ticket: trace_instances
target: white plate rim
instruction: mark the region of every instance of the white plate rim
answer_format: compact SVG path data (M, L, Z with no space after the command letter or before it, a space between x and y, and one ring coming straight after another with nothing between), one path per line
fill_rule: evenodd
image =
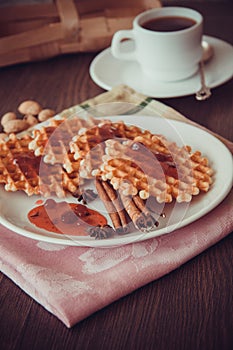
M170 83L163 83L157 82L158 85L155 87L159 90L155 93L154 91L149 92L150 88L147 92L143 87L136 86L138 87L132 86L127 82L127 83L131 88L135 89L139 92L152 97L159 98L174 98L192 95L200 88L200 80L197 72L196 74L188 79L182 81ZM122 84L126 84L125 81L110 84L106 79L101 78L97 71L97 68L101 61L103 61L108 55L111 61L120 63L126 66L130 64L132 65L137 64L133 61L121 61L113 57L111 53L111 49L112 48L108 47L95 56L90 65L89 69L89 73L92 79L97 85L106 90L111 90L114 86ZM218 46L220 46L228 51L229 57L229 62L233 62L233 46L229 43L221 39L210 36L204 35L202 40L206 41L212 45L214 49ZM231 70L225 70L223 75L222 75L215 80L211 80L208 84L210 88L214 88L219 86L223 84L232 79L233 73L233 65ZM208 80L208 75L211 79L211 72L208 72L208 65L212 64L213 68L216 61L216 51L215 54L211 60L211 61L206 63L206 80ZM186 91L184 88L185 84L189 84L190 86ZM177 91L178 83L181 90ZM220 57L217 57L219 61L221 61ZM166 92L161 92L164 88ZM232 55L232 59L230 59L230 54ZM158 88L162 86L162 90ZM105 67L107 66L105 63Z
M125 235L103 240L98 240L88 237L83 239L78 237L77 241L72 240L65 235L55 234L47 232L43 235L20 227L14 224L0 213L0 223L17 234L39 241L50 243L61 244L69 246L107 247L112 247L145 240L166 234L192 223L207 214L219 204L220 204L230 191L232 187L233 171L233 161L232 156L229 150L221 141L211 134L204 130L190 124L179 121L171 120L155 116L128 115L124 116L115 116L110 119L123 120L131 124L138 125L139 121L144 124L146 120L150 122L154 121L158 128L158 121L164 121L176 129L182 138L187 136L190 130L194 135L198 134L207 139L215 149L221 150L221 156L226 157L228 161L222 164L229 164L227 169L229 173L227 179L229 180L224 179L223 184L212 202L206 206L201 210L190 217L185 218L183 221L162 229L158 229L145 234L136 233L133 235ZM5 194L8 195L1 186L0 188L0 193L4 191ZM3 204L0 196L0 209ZM202 197L205 199L209 192ZM28 220L28 225L33 227ZM17 192L12 194L17 196ZM200 152L202 147L199 147ZM35 200L36 203L36 196L34 196ZM216 160L211 160L215 162Z

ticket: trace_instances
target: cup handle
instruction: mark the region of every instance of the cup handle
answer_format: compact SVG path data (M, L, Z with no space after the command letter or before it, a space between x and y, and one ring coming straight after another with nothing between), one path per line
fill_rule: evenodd
M120 30L113 35L111 46L111 51L113 56L119 59L128 60L135 60L135 49L130 51L131 52L123 52L122 49L122 41L126 39L135 40L134 33L134 31L132 30Z

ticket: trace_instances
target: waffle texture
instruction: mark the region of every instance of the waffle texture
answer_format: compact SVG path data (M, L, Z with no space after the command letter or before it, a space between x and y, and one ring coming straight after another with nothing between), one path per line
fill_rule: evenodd
M162 135L156 135L133 126L128 126L123 123L113 123L109 122L96 126L90 129L83 129L70 143L70 151L74 156L75 160L80 160L80 173L81 177L88 178L95 176L99 176L105 181L109 180L115 189L121 189L125 195L134 195L139 194L142 199L146 199L150 196L154 196L159 203L170 203L174 199L178 202L190 202L194 195L198 195L202 191L207 193L213 180L212 179L213 171L209 164L208 159L202 155L200 151L192 151L191 147L184 145L180 147L175 143L168 140Z
M146 199L153 195L159 203L171 203L174 199L178 202L190 202L192 198L202 192L207 192L212 184L213 171L207 158L202 155L200 151L192 151L191 147L185 145L179 146L175 143L168 140L162 135L153 134L149 131L132 125L127 125L123 122L114 122L91 118L85 119L76 117L65 119L52 118L49 123L32 131L31 135L25 135L20 138L12 133L8 139L0 142L0 183L4 184L7 191L24 190L28 195L39 194L46 196L54 193L59 197L65 196L67 191L75 194L87 179L98 177L105 181L109 181L115 190L121 190L124 196L133 196L138 194L142 199Z

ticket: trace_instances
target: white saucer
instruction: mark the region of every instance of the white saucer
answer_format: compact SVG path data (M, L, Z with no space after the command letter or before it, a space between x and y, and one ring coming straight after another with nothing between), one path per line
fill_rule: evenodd
M164 83L158 81L150 80L142 74L142 72L138 63L134 61L125 61L114 58L111 53L111 49L107 48L95 57L90 66L90 75L95 83L104 89L108 90L117 85L124 84L129 86L139 92L152 97L165 98L185 96L194 94L200 87L200 78L198 73L188 79L176 82L168 82ZM208 36L203 36L203 39L213 46L214 50L214 55L210 61L205 64L206 82L210 88L216 87L231 79L233 75L233 46L222 40ZM124 49L129 50L131 43L126 41L124 44Z

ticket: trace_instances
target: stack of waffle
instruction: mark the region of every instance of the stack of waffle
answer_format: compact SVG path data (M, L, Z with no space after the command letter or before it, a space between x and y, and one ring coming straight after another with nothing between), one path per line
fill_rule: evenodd
M10 135L8 139L0 142L0 183L4 183L7 191L24 190L28 195L39 194L46 196L54 194L61 198L68 192L75 193L86 179L97 177L104 181L109 181L113 188L117 190L121 189L124 195L139 195L143 200L153 195L159 203L169 203L174 199L179 202L190 202L193 195L197 195L201 191L207 192L212 182L212 170L208 163L208 159L202 156L199 151L192 152L189 146L178 147L174 142L169 142L163 135L155 135L146 130L119 122L104 121L91 118L85 119L75 117L70 119L58 119L52 118L48 125L35 129L30 136L26 135L19 138L14 134Z
M83 194L84 185L91 179L95 179L96 189L110 216L116 232L121 233L128 233L128 223L132 222L140 231L149 231L158 225L158 221L151 213L147 206L147 200L152 198L156 203L164 205L173 201L180 203L189 201L201 192L207 192L212 182L213 171L209 165L208 160L198 151L192 151L191 147L185 146L180 147L176 144L167 140L164 136L152 134L137 127L127 125L122 122L112 122L108 120L83 119L76 116L70 119L58 119L54 118L46 125L32 131L31 135L18 136L10 133L8 140L0 140L0 183L4 184L6 191L24 191L28 196L40 194L45 197L52 195L63 198L68 193L80 198ZM102 229L92 229L92 234L102 237Z

